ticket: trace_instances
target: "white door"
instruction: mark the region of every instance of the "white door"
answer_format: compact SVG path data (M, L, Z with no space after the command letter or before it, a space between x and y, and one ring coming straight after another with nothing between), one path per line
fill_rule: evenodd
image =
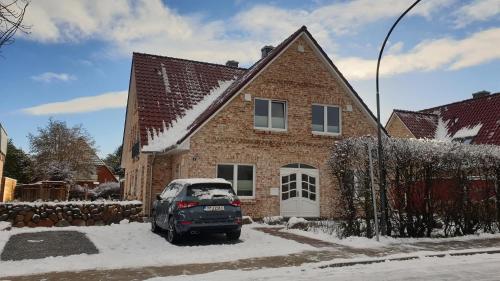
M319 206L319 173L317 169L289 168L281 168L280 173L281 180L280 201L280 208L281 216L288 217L319 217L320 213Z

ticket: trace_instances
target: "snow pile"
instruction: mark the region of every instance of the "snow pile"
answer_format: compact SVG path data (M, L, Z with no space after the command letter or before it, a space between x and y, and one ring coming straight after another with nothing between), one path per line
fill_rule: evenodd
M11 227L11 223L6 221L0 221L0 231L5 230L9 230Z
M291 217L288 221L286 227L288 228L292 228L297 225L300 224L305 224L309 223L303 218Z
M158 152L173 147L180 139L188 133L189 127L199 116L203 112L235 81L233 80L226 81L218 81L219 86L211 90L209 94L204 97L201 101L185 112L184 116L174 122L168 128L164 122L163 124L163 128L161 132L157 132L156 129L148 130L148 144L143 147L141 151Z
M264 217L263 220L264 223L270 225L275 225L283 223L284 219L282 216L267 216L269 217Z

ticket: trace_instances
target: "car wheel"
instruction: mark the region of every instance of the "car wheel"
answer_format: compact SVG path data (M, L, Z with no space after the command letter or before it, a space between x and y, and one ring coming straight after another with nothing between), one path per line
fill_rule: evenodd
M237 231L231 232L226 233L226 236L227 240L231 241L235 241L239 239L241 234L241 230Z
M151 231L154 233L159 234L161 231L160 227L156 224L156 216L154 213L151 218Z
M167 232L167 239L170 243L174 244L180 241L181 235L177 233L177 232L175 229L175 223L174 218L173 216L169 218Z

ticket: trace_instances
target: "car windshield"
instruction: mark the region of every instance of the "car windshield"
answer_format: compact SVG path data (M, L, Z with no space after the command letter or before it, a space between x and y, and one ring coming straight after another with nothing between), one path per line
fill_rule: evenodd
M211 184L200 184L192 185L187 188L187 196L195 197L201 200L206 199L218 199L222 198L233 199L235 194L230 185L224 184Z

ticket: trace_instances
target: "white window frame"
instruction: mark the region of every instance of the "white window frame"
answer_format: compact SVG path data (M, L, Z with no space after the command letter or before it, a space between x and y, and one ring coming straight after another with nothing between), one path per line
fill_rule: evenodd
M283 100L270 99L266 98L261 98L257 97L255 98L254 99L254 108L253 112L254 118L254 123L253 125L255 130L271 131L286 132L288 128L288 106L287 101ZM256 116L255 112L256 108L256 101L258 100L263 100L268 101L268 123L267 127L258 127L254 124L256 124ZM283 103L285 108L284 109L284 117L285 127L284 129L278 128L272 128L272 102L276 102Z
M311 121L310 126L311 124L311 130L313 134L319 135L338 136L342 135L342 107L337 105L313 103L310 108L311 108ZM312 125L312 114L313 106L323 106L324 116L323 131L314 131ZM327 112L328 107L333 107L338 108L339 116L339 131L338 133L332 132L328 132L328 119L327 121L328 114L328 110Z
M217 163L215 167L215 173L217 178L218 176L218 166L223 165L229 166L229 165L233 166L233 189L237 196L241 199L253 199L255 198L256 186L256 168L255 164L235 163ZM238 166L252 166L253 170L252 189L252 196L242 196L236 194L238 194L237 189L237 184L238 178L237 180L238 172Z

